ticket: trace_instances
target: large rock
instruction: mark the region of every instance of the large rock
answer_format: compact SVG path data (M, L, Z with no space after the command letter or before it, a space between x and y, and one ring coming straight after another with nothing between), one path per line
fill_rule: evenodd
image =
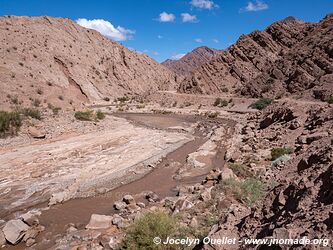
M114 208L117 210L122 210L126 208L126 203L121 201L116 201L114 204Z
M111 216L95 214L92 214L89 222L87 226L86 224L86 229L105 229L111 227L112 223L112 221L113 217Z
M123 197L123 201L127 204L134 204L135 202L134 198L132 198L134 197L130 195L126 195Z
M42 128L33 127L29 127L28 130L30 136L36 139L44 139L46 137L46 133L45 130L41 129Z
M14 245L18 243L24 236L26 232L30 227L21 220L17 219L15 220L11 220L6 223L3 229L3 232L7 241Z

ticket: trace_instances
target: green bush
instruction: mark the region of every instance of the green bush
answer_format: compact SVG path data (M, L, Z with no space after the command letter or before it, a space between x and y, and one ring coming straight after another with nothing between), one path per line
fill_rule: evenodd
M103 120L105 118L105 114L101 111L99 109L96 113L96 116L97 120Z
M250 107L256 109L261 110L265 108L270 105L273 101L272 99L268 98L262 98L257 101L251 104Z
M230 178L223 182L222 183L222 188L224 191L226 193L233 196L236 199L249 205L249 206L253 206L256 202L257 200L261 198L264 192L264 185L260 180L253 178L249 178L242 182L243 181L238 181L233 178Z
M333 96L331 96L327 98L326 101L327 103L332 104L333 104Z
M94 118L93 111L91 110L87 110L89 111L77 111L74 116L77 120L84 121L92 121Z
M146 214L142 217L137 220L126 230L126 234L121 244L121 249L149 250L170 249L166 246L162 244L156 245L153 241L154 237L159 237L163 242L169 237L174 236L178 230L178 224L176 219L165 213L160 211L154 211Z
M228 163L228 168L229 168L233 171L235 175L241 178L245 178L252 177L253 175L245 165L234 163Z
M283 155L287 155L292 153L292 149L288 148L275 148L271 149L271 160L273 161L282 156Z
M24 109L20 109L19 112L23 114L26 117L30 117L36 119L41 120L41 114L39 110L34 108L22 108Z
M0 111L0 136L1 138L5 137L9 135L13 135L17 134L18 131L22 124L22 120L19 112L12 112Z
M213 106L220 107L226 107L228 105L228 101L224 100L220 98L216 98L215 103L214 101Z

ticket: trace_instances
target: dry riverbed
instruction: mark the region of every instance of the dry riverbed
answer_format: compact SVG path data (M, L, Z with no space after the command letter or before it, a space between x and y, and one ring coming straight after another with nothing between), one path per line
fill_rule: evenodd
M34 245L38 249L52 246L57 237L63 234L66 227L69 223L75 223L84 227L92 213L107 214L113 213L113 203L126 193L136 194L148 191L153 191L162 197L175 194L175 189L179 184L200 182L212 168L218 168L222 167L225 151L221 141L230 135L234 123L227 120L220 121L210 120L200 117L180 115L146 114L128 114L108 115L103 122L108 124L100 130L89 130L84 134L76 133L33 142L15 147L6 146L1 149L0 162L0 190L1 218L6 220L17 217L24 212L34 208L43 211L39 221L47 229L36 238L39 243ZM25 245L19 244L14 248L21 249Z

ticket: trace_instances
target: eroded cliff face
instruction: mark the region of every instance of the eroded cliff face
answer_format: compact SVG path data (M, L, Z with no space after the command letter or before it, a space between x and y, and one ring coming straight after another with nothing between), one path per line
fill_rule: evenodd
M263 31L255 31L248 35L242 35L236 43L228 48L218 56L202 66L180 83L179 92L208 94L225 92L240 93L244 95L250 95L255 97L265 95L277 97L286 93L296 94L303 90L311 88L312 93L308 94L318 97L322 94L322 87L332 89L330 85L332 68L333 64L332 59L332 45L333 36L332 31L333 21L332 15L329 15L319 23L315 24L303 22L290 17L273 24Z
M87 102L120 96L127 94L142 94L160 89L167 89L174 86L175 77L174 73L145 55L138 54L127 49L121 45L106 38L96 31L85 29L69 19L44 17L10 17L0 17L0 52L0 71L1 105L9 104L12 100L6 95L16 95L20 101L29 103L29 99L37 98L55 102L59 105L70 102L74 104L80 102Z
M181 59L177 60L170 60L170 59L163 62L162 63L162 64L171 70L180 75L188 75L193 71L198 68L203 64L206 63L216 56L223 52L222 51L206 47L207 46L202 46L195 49L184 56Z

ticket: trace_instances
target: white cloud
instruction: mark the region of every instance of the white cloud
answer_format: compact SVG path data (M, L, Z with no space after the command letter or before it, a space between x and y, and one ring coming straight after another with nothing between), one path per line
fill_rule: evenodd
M174 14L170 13L171 14L164 12L163 12L159 14L159 19L157 19L161 22L173 22L175 19L176 18Z
M243 12L252 12L265 10L269 8L268 4L267 4L264 2L260 0L256 0L255 2L248 2L247 6L246 7L241 9L240 11Z
M219 40L217 39L213 39L214 44L215 43L219 43Z
M203 9L207 9L212 10L210 9L216 8L219 6L212 1L210 0L192 0L190 3L192 6Z
M133 34L135 34L135 31L118 26L116 27L111 23L102 19L97 19L89 20L84 18L80 18L75 21L81 26L89 29L93 29L99 32L106 37L110 39L112 39L116 41L124 41L133 38Z
M177 54L173 56L170 58L173 60L178 60L185 56L187 54Z
M192 22L196 22L198 21L196 15L191 15L188 13L182 13L181 15L183 23L184 22L190 22L194 23Z
M153 51L152 54L156 56L160 54L156 51Z
M162 39L164 37L160 35L156 36L159 38L157 39Z
M204 41L200 38L196 38L194 41L198 43L202 43Z

